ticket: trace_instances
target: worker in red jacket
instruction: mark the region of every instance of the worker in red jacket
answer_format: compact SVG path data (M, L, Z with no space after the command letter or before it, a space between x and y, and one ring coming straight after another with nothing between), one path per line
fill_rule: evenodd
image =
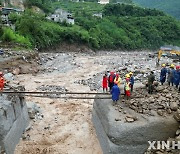
M114 87L114 80L116 76L115 75L113 71L109 73L111 74L110 75L108 79L109 89L111 92L113 85Z
M103 91L104 93L105 91L105 89L107 93L108 89L108 78L106 73L103 77L102 83Z
M3 76L4 76L2 72L0 72L0 91L4 91L3 90L5 84L5 80Z

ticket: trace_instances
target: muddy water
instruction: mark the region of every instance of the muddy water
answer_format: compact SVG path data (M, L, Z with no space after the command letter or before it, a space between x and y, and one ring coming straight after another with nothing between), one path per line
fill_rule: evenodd
M31 122L31 129L24 134L31 137L29 139L20 141L20 142L16 149L15 154L27 154L29 153L34 154L38 153L45 154L66 154L100 154L102 153L99 142L96 137L95 131L91 121L93 100L70 100L26 97L26 100L36 102L41 107L44 117L42 120L38 119ZM134 52L130 53L120 52L100 52L95 54L75 53L62 53L40 54L42 67L41 72L34 76L30 74L20 75L16 79L25 86L26 90L31 91L36 91L38 87L49 85L51 86L60 86L65 87L68 91L79 92L89 92L93 90L87 84L78 84L77 81L84 80L89 80L89 82L93 82L101 87L101 78L103 73L107 70L120 70L126 66L127 71L141 70L148 71L155 68L155 63L156 59L148 57L149 52ZM101 89L93 88L101 91ZM125 74L122 70L122 75Z

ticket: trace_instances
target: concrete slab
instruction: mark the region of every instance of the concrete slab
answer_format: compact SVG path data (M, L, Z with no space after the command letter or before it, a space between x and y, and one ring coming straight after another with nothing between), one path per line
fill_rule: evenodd
M149 145L147 141L153 141L166 140L170 137L174 137L175 133L178 128L179 124L176 120L174 120L173 116L165 117L157 116L159 115L153 116L148 116L139 114L135 112L127 107L124 107L124 109L128 113L126 114L120 112L114 109L116 108L112 104L111 100L102 100L96 99L93 106L93 116L92 118L94 126L104 154L110 154L108 153L117 154L143 154L147 149ZM138 120L132 123L128 123L124 120L127 114L129 114L134 116L138 118ZM116 121L115 118L121 119L121 121Z

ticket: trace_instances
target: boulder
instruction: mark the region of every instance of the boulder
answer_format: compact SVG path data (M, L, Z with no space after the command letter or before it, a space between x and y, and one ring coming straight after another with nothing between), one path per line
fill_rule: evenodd
M170 101L170 106L171 110L176 111L177 111L178 107L178 102L172 101L171 103Z
M19 69L21 68L15 68L12 73L12 74L17 75L19 75L21 70Z
M41 109L40 108L36 103L32 102L27 102L27 105L29 117L31 119L35 119L35 117L37 113L41 113Z

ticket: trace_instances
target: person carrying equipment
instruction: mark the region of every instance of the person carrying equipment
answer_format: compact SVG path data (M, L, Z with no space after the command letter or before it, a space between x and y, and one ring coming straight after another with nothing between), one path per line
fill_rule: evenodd
M162 67L160 75L160 80L162 86L166 80L166 76L167 72L166 65L164 64L162 64Z
M4 76L2 72L0 72L0 91L3 91L5 83L5 81Z
M130 79L131 91L132 93L133 91L134 81L134 77L132 72L129 73Z
M112 95L113 105L117 104L118 99L119 101L120 92L120 88L118 87L116 83L114 83L114 87L113 85L111 92Z

